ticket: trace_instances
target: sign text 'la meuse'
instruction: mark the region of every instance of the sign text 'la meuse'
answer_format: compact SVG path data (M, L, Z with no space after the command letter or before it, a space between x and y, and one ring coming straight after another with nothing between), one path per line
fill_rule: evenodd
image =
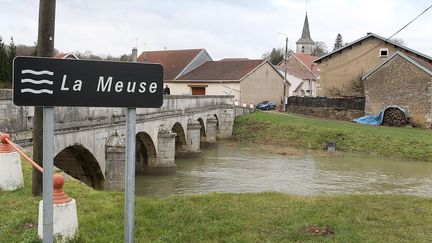
M13 100L16 105L43 106L112 107L160 108L163 103L163 67L159 64L79 60L26 57L18 57L14 59L13 78L14 93Z
M114 92L119 93L123 92L132 93L136 92L140 93L144 93L147 91L150 93L154 93L158 90L158 86L156 82L151 82L147 87L147 82L143 81L141 82L133 81L129 81L125 82L120 80L113 82L113 77L109 77L105 78L104 76L100 76L98 82L96 92ZM67 80L67 75L63 75L61 87L61 91L70 91L70 87L72 91L78 91L78 92L82 90L83 82L82 80L76 80L71 83Z

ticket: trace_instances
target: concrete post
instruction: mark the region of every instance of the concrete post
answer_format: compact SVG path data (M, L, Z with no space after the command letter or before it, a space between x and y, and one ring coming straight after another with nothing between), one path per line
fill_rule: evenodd
M188 152L200 152L200 133L201 125L198 121L190 120L188 121L187 130L187 140Z
M53 191L53 234L57 242L68 242L72 239L76 238L78 231L78 221L77 216L76 201L68 196L63 190L64 180L63 176L59 174L54 174L53 179L54 190ZM39 203L38 233L39 237L43 239L43 199Z
M160 175L175 174L176 170L175 157L175 141L176 133L174 133L162 126L158 134L158 149L157 154L158 154L156 163L150 164L148 166L148 174L155 175Z
M104 188L107 190L116 191L124 191L125 187L124 183L125 175L125 141L120 135L116 133L116 134L110 137L107 142L105 154L106 158L105 175L105 184Z
M234 122L235 114L234 107L230 107L221 110L220 113L219 124L220 122L219 138L228 138L232 137L232 133Z
M207 117L206 123L207 123L206 129L207 127L206 133L207 131L206 136L207 134L206 141L208 143L215 143L218 141L216 140L218 128L217 127L217 121L216 117L212 116Z
M0 191L11 191L23 187L23 179L21 163L20 159L20 155L10 145L6 143L6 141L0 143Z

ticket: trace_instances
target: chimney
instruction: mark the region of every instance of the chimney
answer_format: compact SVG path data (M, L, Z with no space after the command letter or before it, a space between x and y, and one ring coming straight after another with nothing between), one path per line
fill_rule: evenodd
M132 50L132 55L131 56L132 62L137 62L137 49L135 46Z
M368 35L372 34L372 32L367 32L367 36Z

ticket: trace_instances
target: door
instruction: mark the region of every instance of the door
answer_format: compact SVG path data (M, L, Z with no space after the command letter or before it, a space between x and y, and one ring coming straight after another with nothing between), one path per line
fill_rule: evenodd
M205 87L191 87L192 91L192 95L205 95Z

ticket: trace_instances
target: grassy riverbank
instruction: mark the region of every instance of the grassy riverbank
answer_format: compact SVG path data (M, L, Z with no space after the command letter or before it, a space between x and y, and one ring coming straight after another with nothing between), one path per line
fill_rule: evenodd
M323 149L327 141L333 141L337 143L337 149L344 151L349 151L364 152L391 157L419 160L432 161L432 129L406 128L395 128L391 127L362 125L340 121L306 117L292 114L283 114L263 112L257 112L255 113L237 118L235 122L234 137L241 142L250 142L264 145L291 146L303 147L315 149Z
M311 242L323 241L328 242L432 242L432 199L412 196L368 195L302 196L295 196L278 193L259 193L257 194L217 194L182 196L175 196L164 199L156 199L140 197L136 199L136 227L135 242L284 242L290 241ZM77 200L80 238L76 242L123 242L123 208L124 198L122 193L96 191L74 180L66 180L65 192ZM0 242L38 242L37 231L37 209L40 198L31 197L29 180L31 175L29 166L24 165L25 188L14 192L0 192ZM328 233L327 237L319 235Z

